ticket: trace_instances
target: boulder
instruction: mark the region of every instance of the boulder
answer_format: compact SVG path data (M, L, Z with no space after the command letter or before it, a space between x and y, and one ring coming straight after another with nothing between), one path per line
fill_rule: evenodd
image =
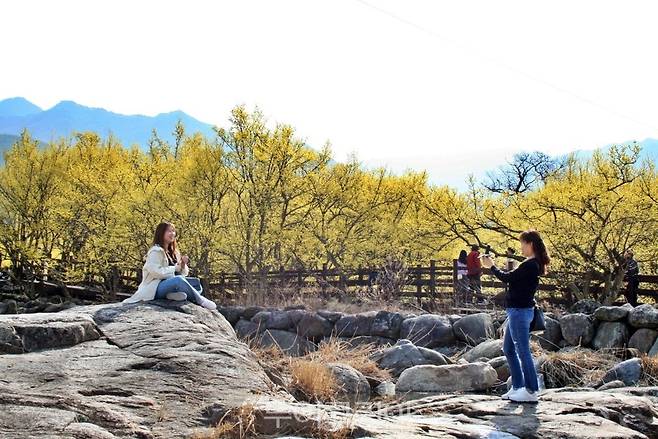
M317 314L323 317L329 321L333 323L336 323L344 314L341 312L325 310L319 310L318 309Z
M556 351L560 349L560 343L563 339L560 325L559 321L549 317L545 317L545 324L546 328L541 334L537 335L538 341L543 349L550 351Z
M293 356L301 356L306 354L315 350L315 344L300 336L298 334L283 330L268 329L263 332L262 335L256 338L256 343L262 347L278 347L287 354Z
M465 316L454 323L453 332L458 340L465 342L474 346L490 338L495 337L495 330L493 324L492 317L487 313L479 313Z
M308 312L300 319L296 326L297 334L312 340L318 340L331 334L333 329L333 324L323 317L315 313Z
M374 390L375 394L382 397L395 397L395 384L389 381L385 381L376 386Z
M403 371L396 384L396 392L400 393L409 392L453 392L485 390L493 386L497 380L497 373L488 363L470 363L465 365L445 365L441 366L429 365L421 365L412 367Z
M600 385L608 383L617 380L623 381L625 385L630 386L635 384L640 380L642 372L642 361L638 358L633 358L619 363L605 373L605 374L601 380Z
M490 360L486 362L496 371L499 381L507 381L510 376L510 372L509 367L507 360L505 356L501 356Z
M559 321L562 336L570 345L577 346L586 346L590 344L594 336L594 326L591 318L587 314L581 313L574 314L568 314L561 317Z
M631 337L628 343L628 347L631 348L638 349L641 353L646 354L650 351L653 345L658 338L658 331L653 329L646 328L642 328L635 331Z
M569 310L569 313L581 313L589 315L593 315L595 311L603 305L601 303L591 299L583 299L573 304Z
M629 313L628 320L633 327L640 328L649 328L654 329L658 328L658 309L650 304L644 304L636 307Z
M241 319L234 325L235 332L237 336L245 340L249 339L253 339L260 333L265 329L259 324L249 320Z
M372 327L372 323L377 313L373 311L371 312L358 314L344 315L336 321L334 328L335 335L342 337L348 337L368 335L372 335L371 329Z
M402 339L393 346L375 354L373 358L380 368L390 370L393 376L399 376L404 370L417 365L431 364L434 365L443 365L448 364L448 360L441 354L430 349L416 346L408 340Z
M596 349L600 349L621 348L625 347L629 339L629 329L625 323L617 321L603 321L598 327L592 345Z
M449 346L455 344L456 340L450 321L447 317L433 314L425 314L418 316L405 319L402 323L400 331L400 338L410 340L416 345L430 348L441 346Z
M603 306L596 309L594 313L594 318L601 321L608 321L612 322L617 321L622 321L626 319L629 313L629 312L633 310L633 306L628 303L622 306Z
M337 395L338 398L355 402L360 401L367 401L370 397L370 386L364 375L353 367L346 364L338 363L330 363L326 365L331 371L334 378L339 388Z
M503 356L503 340L499 339L493 340L488 340L476 346L464 354L463 357L466 361L473 362L479 359L484 358L488 360L498 357Z
M658 357L658 338L654 343L650 350L649 349L648 356L651 357Z
M294 327L288 311L271 310L273 311L260 311L251 318L251 321L258 324L265 329L271 329L288 330Z
M371 335L376 336L380 336L395 339L399 338L400 330L403 319L403 317L399 312L379 311L377 313L372 321L371 328Z
M257 313L265 310L265 308L260 306L250 306L252 307L247 307L243 310L242 315L241 317L247 320L251 320Z
M222 314L231 325L235 325L242 316L246 308L242 306L218 306L217 310Z

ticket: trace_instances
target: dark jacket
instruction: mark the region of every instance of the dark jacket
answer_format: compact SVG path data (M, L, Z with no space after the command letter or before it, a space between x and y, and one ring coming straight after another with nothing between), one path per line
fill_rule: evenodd
M634 258L629 258L626 262L625 280L636 280L639 275L639 266L637 262Z
M491 270L496 277L502 281L508 283L508 289L505 299L505 306L508 308L530 308L535 306L534 296L537 290L539 284L540 266L538 261L533 257L524 261L514 270L507 272L494 267Z

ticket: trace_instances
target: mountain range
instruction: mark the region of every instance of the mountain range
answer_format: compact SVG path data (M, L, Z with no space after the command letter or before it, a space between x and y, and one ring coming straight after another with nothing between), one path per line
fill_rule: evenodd
M187 132L200 132L211 137L214 133L211 125L200 121L181 111L162 113L152 117L141 115L123 115L103 109L84 106L71 101L62 101L51 108L44 110L20 96L0 101L0 145L3 149L12 144L23 129L27 129L33 137L44 142L64 136L68 136L75 131L93 131L103 136L111 134L127 146L137 144L143 147L147 144L154 128L157 132L159 137L170 142L174 139L172 134L176 124L180 120L184 125Z

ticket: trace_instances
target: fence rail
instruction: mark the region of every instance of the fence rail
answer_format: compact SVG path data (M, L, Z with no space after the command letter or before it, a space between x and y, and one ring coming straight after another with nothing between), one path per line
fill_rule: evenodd
M368 287L376 284L379 268L359 268L355 270L345 270L331 269L325 264L322 269L313 269L307 270L299 269L287 270L282 267L278 270L246 274L222 272L211 278L202 279L203 287L223 295L227 293L238 293L250 288L259 288L268 290L276 288L288 288L300 292L307 288L318 288L324 293L333 288L347 290L351 288ZM431 260L429 266L418 265L407 268L407 276L400 293L402 297L415 297L419 303L424 298L438 299L453 296L458 286L457 264L456 260L451 264L443 262L441 266L438 261ZM554 275L550 274L541 278L538 289L540 298L556 303L568 303L569 289L559 284ZM117 296L128 296L127 287L135 288L141 279L141 268L132 275L126 272L118 274L119 280L110 283L117 286ZM640 286L638 296L650 297L658 301L658 275L639 275ZM483 269L481 285L485 295L492 295L504 291L507 285L494 277L488 269ZM602 287L593 286L590 290L595 293L601 292Z

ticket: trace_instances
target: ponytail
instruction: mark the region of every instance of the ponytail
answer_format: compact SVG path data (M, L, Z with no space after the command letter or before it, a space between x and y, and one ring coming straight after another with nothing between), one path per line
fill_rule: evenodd
M550 257L548 253L547 249L538 231L533 230L529 230L521 233L519 239L527 243L532 243L535 257L539 263L540 267L540 275L545 275L547 272L547 267L550 263Z

